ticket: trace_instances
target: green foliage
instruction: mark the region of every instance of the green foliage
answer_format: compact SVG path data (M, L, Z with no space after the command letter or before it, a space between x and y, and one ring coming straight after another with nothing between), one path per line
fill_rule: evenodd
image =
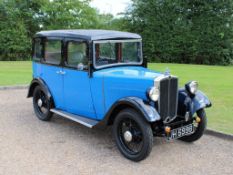
M223 64L221 65L233 64L233 1L231 0L136 0L132 0L133 4L129 8L123 18L115 18L110 14L100 14L97 9L91 8L89 4L91 0L0 0L0 60L20 60L30 58L31 40L35 33L42 30L67 29L77 29L88 28L105 29L124 30L138 33L142 35L144 44L144 54L150 62L169 62L186 63L209 64Z
M233 2L230 0L205 0L207 1L199 0L133 0L133 4L126 14L124 19L123 28L130 31L139 33L143 36L144 42L144 53L150 61L187 63L210 64L228 64L232 62L233 50L232 39L233 35L232 31L233 27L232 24L233 20L232 16L233 12Z
M43 4L42 8L41 9L42 14L38 15L37 18L41 20L41 24L40 24L44 30L52 29L52 30L56 29L60 29L89 28L94 27L97 22L96 17L97 14L95 9L91 8L89 5L89 0L58 0L54 0Z
M22 60L22 58L27 58L29 57L30 49L30 41L28 37L26 29L19 10L12 8L13 3L10 0L8 4L2 3L5 1L0 1L0 44L0 60L13 60L18 57L18 60Z
M26 59L30 58L31 46L31 41L34 34L39 31L44 30L67 29L97 28L112 28L105 26L110 26L110 23L114 16L108 14L104 15L99 14L97 10L89 6L90 0L0 0L0 60L19 60Z

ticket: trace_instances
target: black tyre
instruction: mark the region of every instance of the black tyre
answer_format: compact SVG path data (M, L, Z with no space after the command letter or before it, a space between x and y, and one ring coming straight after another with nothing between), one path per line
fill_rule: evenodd
M206 114L204 109L200 109L202 110L197 111L197 116L200 117L201 121L201 122L196 125L195 128L195 132L192 134L191 135L180 138L180 140L187 142L193 142L201 138L204 133L204 132L206 128L207 123L207 119Z
M153 142L153 135L151 127L149 123L145 121L144 117L133 109L126 109L122 111L117 115L113 125L113 134L118 148L123 155L127 158L133 161L139 161L145 159L150 153L152 148Z
M34 111L36 115L40 120L47 121L51 119L52 115L52 113L50 111L52 104L45 92L41 86L37 86L34 91L33 94L33 103Z

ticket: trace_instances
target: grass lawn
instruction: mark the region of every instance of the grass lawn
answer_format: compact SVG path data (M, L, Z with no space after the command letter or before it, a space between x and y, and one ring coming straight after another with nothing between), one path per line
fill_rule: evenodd
M233 66L223 67L225 66L205 66L195 65L173 64L160 64L154 63L149 65L150 69L156 70L164 72L167 67L171 70L171 74L175 75L179 77L179 81L180 87L190 80L197 80L199 83L199 88L206 93L206 94L210 99L213 105L212 107L207 109L208 121L208 127L217 130L232 134L233 134ZM25 62L0 62L0 86L10 85L29 84L32 78L31 71L31 62Z
M0 61L0 86L18 85L25 84L29 84L32 79L32 75L31 62L29 61L14 61L10 62L6 61Z
M154 70L165 71L167 67L171 70L171 74L175 75L179 77L179 84L181 88L187 81L194 80L198 81L200 90L204 91L211 101L213 105L211 108L206 108L208 119L208 126L209 128L233 134L233 66L226 66L228 67L220 66L205 66L195 65L173 64L153 64L149 64L149 68Z

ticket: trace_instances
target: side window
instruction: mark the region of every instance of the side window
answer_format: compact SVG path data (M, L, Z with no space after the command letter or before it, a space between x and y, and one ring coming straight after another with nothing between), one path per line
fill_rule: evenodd
M51 64L59 65L61 61L61 48L62 44L60 40L47 40L45 43L45 62Z
M34 44L33 59L35 61L40 61L40 60L42 57L42 51L43 47L42 42L40 38L35 38L34 40Z
M70 41L69 43L68 41L67 52L67 63L66 61L67 66L71 67L76 68L79 70L86 70L88 67L87 47L87 44L82 42L80 42Z

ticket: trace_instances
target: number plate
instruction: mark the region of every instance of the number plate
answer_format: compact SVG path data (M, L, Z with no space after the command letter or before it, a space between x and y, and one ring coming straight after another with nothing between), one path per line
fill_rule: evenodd
M194 132L194 128L193 124L191 124L178 128L171 130L171 132L169 136L168 135L168 140L172 140L175 139L188 135L192 134Z

